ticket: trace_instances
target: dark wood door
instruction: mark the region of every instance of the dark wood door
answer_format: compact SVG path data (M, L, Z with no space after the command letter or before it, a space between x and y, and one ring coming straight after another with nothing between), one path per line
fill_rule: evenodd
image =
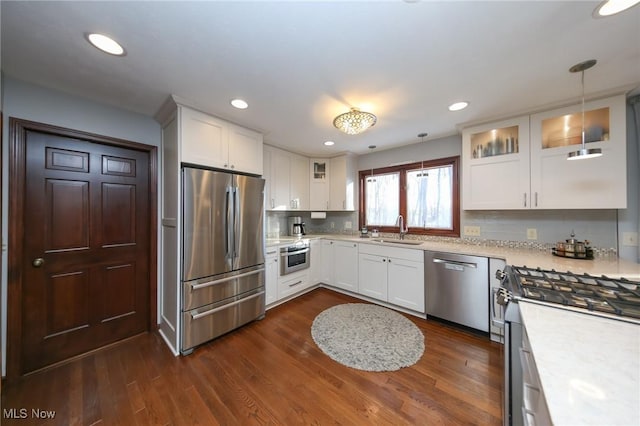
M29 372L139 333L149 329L150 180L148 152L100 144L65 136L27 130L25 152L26 166L23 209L24 227L21 264L22 285L21 304L21 374Z

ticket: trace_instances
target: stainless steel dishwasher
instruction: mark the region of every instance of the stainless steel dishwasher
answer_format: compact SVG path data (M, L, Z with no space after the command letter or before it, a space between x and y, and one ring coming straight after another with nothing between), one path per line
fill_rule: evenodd
M488 258L440 252L433 252L425 251L425 258L426 308L427 316L432 316L486 332L489 332L489 297Z

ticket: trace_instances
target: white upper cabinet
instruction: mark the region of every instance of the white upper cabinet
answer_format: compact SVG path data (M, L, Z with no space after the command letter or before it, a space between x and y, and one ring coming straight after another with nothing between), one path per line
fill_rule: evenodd
M330 178L331 174L330 169L330 160L327 158L321 158L319 159L313 158L309 160L309 175L308 179L310 190L310 210L329 210L330 204L329 198L330 196Z
M329 210L346 210L350 211L355 210L357 201L356 198L357 174L354 155L344 155L337 157L331 158L330 163L330 169L331 173L329 183L330 188L329 205Z
M293 210L309 210L309 205L308 166L308 158L269 146L264 146L264 162L266 185L266 206L267 210L278 210L282 211Z
M625 95L585 103L585 148L601 148L603 156L595 158L567 161L567 154L581 148L582 112L580 105L548 111L531 116L531 188L533 208L550 209L591 209L604 208L619 209L627 207L626 143L627 138Z
M310 210L318 210L351 211L356 209L357 199L357 174L354 155L343 155L329 159L325 158L321 159L310 159L309 166Z
M585 124L586 148L600 148L604 156L592 159L567 161L567 153L581 149L582 111L580 104L480 126L464 129L462 151L463 195L462 204L464 210L547 209L567 209L626 208L626 112L624 94L585 103Z
M262 134L249 130L182 105L178 105L180 126L180 145L182 162L229 170L249 173L258 175L262 175L263 171L262 147L263 141Z
M526 208L530 191L529 162L529 116L512 119L470 128L464 130L462 149L463 166L462 170L463 176L463 209L468 210L497 209L519 209Z
M258 175L262 175L264 171L263 168L263 136L259 133L230 123L229 131L228 154L228 163L230 168L235 170Z

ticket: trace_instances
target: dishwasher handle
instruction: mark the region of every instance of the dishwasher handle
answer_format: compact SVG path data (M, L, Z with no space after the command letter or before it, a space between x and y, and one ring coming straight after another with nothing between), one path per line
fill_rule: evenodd
M472 268L477 268L477 264L475 263L466 262L450 260L438 258L433 258L433 263L437 263L454 266Z

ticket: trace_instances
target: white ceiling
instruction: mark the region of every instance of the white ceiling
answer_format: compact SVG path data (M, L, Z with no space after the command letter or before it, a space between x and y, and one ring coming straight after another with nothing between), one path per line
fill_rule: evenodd
M570 66L587 59L598 59L598 65L584 74L587 97L640 87L640 5L610 18L594 19L591 14L599 1L419 2L392 1L176 2L55 2L1 2L2 70L8 76L152 116L171 93L188 100L207 112L264 133L266 142L308 155L331 155L345 150L363 154L371 144L381 149L418 142L417 133L429 132L427 140L456 133L460 124L511 116L580 99L580 76L567 72ZM354 105L378 115L377 125L359 136L344 135L332 126L332 119ZM100 32L110 35L126 47L127 56L120 58L101 53L84 41L84 32ZM449 113L447 105L461 99L471 103L465 111ZM228 102L238 96L250 103L248 110L234 110ZM325 139L337 142L333 148L323 147Z

